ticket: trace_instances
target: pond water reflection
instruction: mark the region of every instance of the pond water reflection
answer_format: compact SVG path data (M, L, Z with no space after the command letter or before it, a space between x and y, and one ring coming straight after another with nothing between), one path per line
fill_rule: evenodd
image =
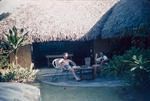
M136 90L132 88L127 84L126 83L116 79L116 80L109 79L103 78L92 80L85 80L78 82L73 79L69 78L55 77L55 78L44 73L46 75L40 75L38 80L41 82L37 85L34 85L39 87L41 92L41 97L42 101L150 101L150 97L149 95L150 93L146 92L145 90L143 91Z
M83 87L84 88L78 87L64 87L52 86L44 84L41 84L41 89L42 101L123 101L119 96L118 92L117 94L117 89L113 88L91 88L85 87L87 88Z
M138 92L130 88L120 87L72 87L54 86L41 83L40 85L41 95L42 101L149 101L149 99L148 95L141 93Z

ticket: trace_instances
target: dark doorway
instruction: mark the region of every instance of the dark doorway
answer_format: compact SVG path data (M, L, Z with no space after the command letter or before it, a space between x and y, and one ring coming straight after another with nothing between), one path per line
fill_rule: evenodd
M46 55L53 55L64 54L62 53L67 52L74 55L73 56L72 58L74 62L75 61L78 65L80 65L84 64L84 58L87 57L91 56L92 52L91 50L93 50L93 42L91 41L48 41L50 42L45 42L33 43L33 51L32 58L34 59L32 59L36 67L40 68L43 67L47 67L47 60Z

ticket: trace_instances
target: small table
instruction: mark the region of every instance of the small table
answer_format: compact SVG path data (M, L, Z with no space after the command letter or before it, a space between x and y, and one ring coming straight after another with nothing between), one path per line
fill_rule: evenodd
M79 69L78 68L80 77L82 80L91 80L95 79L94 72L94 68L90 67L83 67Z

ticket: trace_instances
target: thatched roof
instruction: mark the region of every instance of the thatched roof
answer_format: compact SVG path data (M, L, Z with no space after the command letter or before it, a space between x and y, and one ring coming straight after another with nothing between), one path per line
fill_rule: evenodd
M88 33L87 36L89 36L93 38L99 37L104 38L120 37L131 36L137 36L150 35L150 0L121 0L117 3L110 9L103 16L91 29Z
M29 31L29 39L33 41L39 41L60 40L77 40L84 36L94 25L110 8L116 4L119 0L12 0L2 0L1 2L2 6L0 8L1 13L3 12L2 11L11 13L10 14L7 18L6 18L1 21L0 22L0 32L2 35L3 31L5 31L12 27L14 25L15 25L20 28L26 28L27 31ZM92 38L87 36L87 37L83 39L89 39Z

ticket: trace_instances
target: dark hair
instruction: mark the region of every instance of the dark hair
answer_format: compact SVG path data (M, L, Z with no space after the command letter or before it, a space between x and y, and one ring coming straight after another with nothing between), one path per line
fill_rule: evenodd
M66 52L62 55L66 55L67 54L68 56L68 53Z
M101 52L100 51L99 55L103 55L105 53Z
M63 55L64 56L69 55L66 51Z

